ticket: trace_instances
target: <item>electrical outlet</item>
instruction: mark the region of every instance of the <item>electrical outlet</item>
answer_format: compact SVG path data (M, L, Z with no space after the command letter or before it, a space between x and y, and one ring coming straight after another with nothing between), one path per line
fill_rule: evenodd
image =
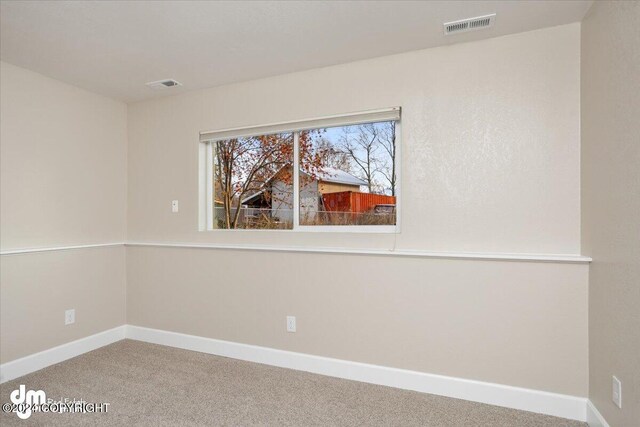
M620 409L621 407L621 384L620 380L613 376L612 379L612 400Z
M75 323L75 309L70 309L65 311L65 325L69 325Z
M294 316L287 316L286 320L287 324L287 332L296 332L296 317Z
M179 201L177 200L173 200L171 205L172 207L172 211L173 213L177 213L179 210Z

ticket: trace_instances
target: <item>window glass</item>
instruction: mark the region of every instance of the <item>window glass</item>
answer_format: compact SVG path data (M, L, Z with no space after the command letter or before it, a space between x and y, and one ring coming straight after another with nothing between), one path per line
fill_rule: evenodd
M213 210L214 214L213 227L221 229L293 229L293 178L291 165L293 164L293 133L276 134L230 139L213 142Z
M300 225L313 226L396 225L396 121L387 121L374 123L319 129L299 133L300 153L299 205Z

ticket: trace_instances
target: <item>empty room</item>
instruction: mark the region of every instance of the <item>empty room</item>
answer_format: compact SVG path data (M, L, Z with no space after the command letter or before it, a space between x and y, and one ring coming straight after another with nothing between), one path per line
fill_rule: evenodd
M0 425L7 426L335 426L640 427L640 1L34 1L0 0Z

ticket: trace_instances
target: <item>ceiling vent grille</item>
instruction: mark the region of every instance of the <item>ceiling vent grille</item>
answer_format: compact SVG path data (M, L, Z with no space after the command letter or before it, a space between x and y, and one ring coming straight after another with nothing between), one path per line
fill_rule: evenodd
M146 83L146 87L147 86L153 89L162 89L169 88L177 86L182 86L180 85L182 84L175 80L171 79L164 79L166 80L162 80L151 82Z
M495 19L496 13L488 15L460 20L446 23L443 24L444 30L444 34L447 35L477 30L490 27L493 25Z

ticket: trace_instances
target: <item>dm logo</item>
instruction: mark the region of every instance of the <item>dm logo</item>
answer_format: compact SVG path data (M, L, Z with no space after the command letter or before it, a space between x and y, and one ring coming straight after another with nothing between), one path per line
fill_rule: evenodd
M32 413L32 408L36 405L41 405L46 403L46 395L44 391L40 390L35 391L31 390L26 391L25 385L20 385L18 389L11 392L10 396L11 402L15 404L17 408L17 416L22 419L28 419Z

